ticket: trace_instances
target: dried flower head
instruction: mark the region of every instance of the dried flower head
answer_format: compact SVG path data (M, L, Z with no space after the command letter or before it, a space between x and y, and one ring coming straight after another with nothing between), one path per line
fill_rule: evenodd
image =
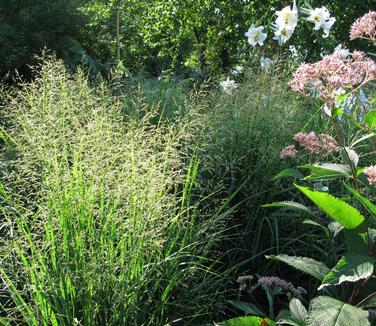
M350 32L350 40L355 40L353 39L361 38L369 40L376 42L376 11L371 11L366 14L360 18L359 18L355 21L351 27Z
M292 158L296 157L296 156L298 152L295 147L295 145L289 145L281 150L280 157L284 159L288 158Z
M253 276L251 275L246 275L242 276L239 276L237 279L238 284L239 282L239 291L243 291L246 290L247 286L247 282L251 282L253 280Z
M363 174L367 176L368 180L368 182L372 185L376 185L376 165L374 166L366 167L363 172Z
M268 277L263 277L259 278L258 283L258 284L264 288L276 286L274 287L278 287L287 292L290 292L295 297L300 297L306 293L306 290L300 287L296 288L294 286L292 283L275 276L272 276Z

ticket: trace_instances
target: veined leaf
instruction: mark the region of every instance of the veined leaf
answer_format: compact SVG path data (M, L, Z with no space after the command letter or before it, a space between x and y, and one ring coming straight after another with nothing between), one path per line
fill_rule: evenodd
M301 172L296 169L289 168L282 171L275 176L274 176L272 180L275 180L280 178L289 177L293 177L297 179L302 179L304 176Z
M329 228L323 225L322 225L319 223L309 219L307 219L303 221L303 224L307 224L312 225L319 227L323 230L327 237L331 236L330 235L330 231Z
M304 168L310 169L312 174L302 179L304 180L330 180L342 177L351 177L351 170L350 166L346 165L339 164L323 163L324 164L320 164L306 165L301 167Z
M289 308L291 313L293 317L303 322L303 325L307 317L307 311L299 299L294 298L290 301L289 306Z
M369 256L365 256L356 254L347 254L339 260L337 264L325 277L320 285L319 290L327 286L332 285L338 285L344 282L357 282L358 280L365 279L372 275L374 270L375 259Z
M376 308L376 291L372 296L367 299L361 306L364 308Z
M376 134L374 133L370 133L372 134L367 134L356 140L352 142L352 145L351 143L350 148L352 148L356 145L363 141L372 137L376 136Z
M278 320L277 324L279 325L283 325L300 326L304 326L305 324L304 322L298 319L291 316L287 316L287 317L282 318Z
M371 325L368 319L368 312L330 297L324 296L319 296L311 301L308 318L307 326L351 326L369 326Z
M280 202L277 202L263 205L262 207L285 207L298 210L301 210L311 215L314 215L314 213L308 208L304 205L300 203L291 201L284 201Z
M322 281L326 275L330 272L330 269L324 264L311 258L294 256L282 255L278 255L276 256L272 255L270 256L266 256L267 259L271 259L283 262L295 268L316 278Z
M328 228L332 233L334 238L335 237L339 234L339 231L340 233L343 229L343 225L336 221L332 221L334 222L329 223Z
M335 220L342 224L346 229L353 229L360 233L364 233L368 230L365 222L365 218L358 210L341 200L327 193L315 191L313 191L308 188L296 185L297 188L301 191L320 208Z
M247 316L245 317L241 317L235 318L225 321L218 323L217 324L217 325L224 326L271 326L276 326L275 322L269 319L264 319L259 317L253 316Z

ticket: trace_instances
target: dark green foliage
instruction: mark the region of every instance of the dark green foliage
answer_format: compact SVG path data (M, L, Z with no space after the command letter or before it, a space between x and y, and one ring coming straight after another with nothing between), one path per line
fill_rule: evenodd
M373 0L366 0L359 3L350 0L342 1L298 1L299 7L305 7L308 3L314 7L326 5L337 20L329 39L324 39L321 32L313 31L311 24L300 21L294 36L282 49L272 39L273 32L270 25L275 19L274 13L287 5L292 5L292 1L235 0L231 1L215 0L197 0L193 1L179 0L94 0L90 1L66 0L51 1L39 0L0 0L0 54L2 58L0 65L0 75L6 74L9 70L18 69L24 74L28 73L27 65L33 62L33 55L39 53L44 47L54 50L71 68L84 61L93 69L105 69L97 62L108 63L114 62L116 57L116 47L115 36L117 7L120 12L120 43L121 59L126 67L133 72L146 72L155 76L166 70L179 75L188 75L194 71L201 73L216 73L225 71L233 65L250 61L249 54L260 50L250 48L244 34L252 23L267 26L268 41L261 51L269 55L288 51L288 45L300 46L308 51L308 58L313 60L319 56L322 51L330 51L340 43L367 50L367 45L363 41L349 42L348 31L353 21L372 9Z
M29 75L30 71L27 66L34 62L34 54L40 54L42 49L46 48L55 51L60 57L64 57L69 65L73 62L81 61L83 50L77 41L84 26L84 21L83 16L78 10L79 6L83 5L86 1L70 0L59 0L55 1L37 0L0 0L0 55L2 59L0 63L0 76L4 76L9 71L17 69L25 75Z

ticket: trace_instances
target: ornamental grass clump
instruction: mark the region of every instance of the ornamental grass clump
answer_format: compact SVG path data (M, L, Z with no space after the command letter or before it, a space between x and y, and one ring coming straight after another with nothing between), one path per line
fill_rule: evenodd
M222 238L222 215L206 208L205 213L199 209L199 194L196 184L198 160L190 155L187 143L190 136L184 122L174 125L154 126L149 123L151 112L136 121L124 116L124 104L114 97L104 84L93 88L82 73L72 76L65 71L62 62L49 58L38 70L36 80L16 91L8 93L2 129L2 137L6 145L1 151L0 290L0 323L31 325L164 325L179 318L187 326L196 319L218 312L223 279L211 269L220 253L216 251L217 242Z

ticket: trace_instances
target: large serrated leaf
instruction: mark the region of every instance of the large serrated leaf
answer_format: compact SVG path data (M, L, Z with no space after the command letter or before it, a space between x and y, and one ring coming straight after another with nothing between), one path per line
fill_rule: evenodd
M282 255L278 255L276 256L272 255L270 256L266 256L267 259L271 259L283 262L295 268L316 278L322 281L326 275L330 272L330 269L324 264L311 258L294 256Z
M371 325L368 319L368 312L330 297L324 296L314 298L311 302L308 317L307 326L369 326Z
M304 187L296 185L296 187L308 197L312 201L320 208L335 220L343 225L345 229L355 230L359 233L364 233L368 230L365 222L365 218L358 210L341 200L327 193L310 190L309 188Z
M311 215L314 215L312 211L309 208L302 204L297 202L289 201L284 201L280 202L275 202L270 204L266 204L261 207L265 207L267 208L274 207L283 207L290 208L296 210L300 210L305 212Z
M347 254L339 260L337 264L325 277L320 285L319 290L327 286L332 285L338 285L344 282L356 282L359 280L367 278L373 274L374 266L376 260L369 256L360 255L356 254Z
M276 326L276 324L271 320L266 318L264 319L259 317L253 316L248 316L244 317L241 317L235 318L225 321L218 323L217 324L217 325L222 326L271 326Z

